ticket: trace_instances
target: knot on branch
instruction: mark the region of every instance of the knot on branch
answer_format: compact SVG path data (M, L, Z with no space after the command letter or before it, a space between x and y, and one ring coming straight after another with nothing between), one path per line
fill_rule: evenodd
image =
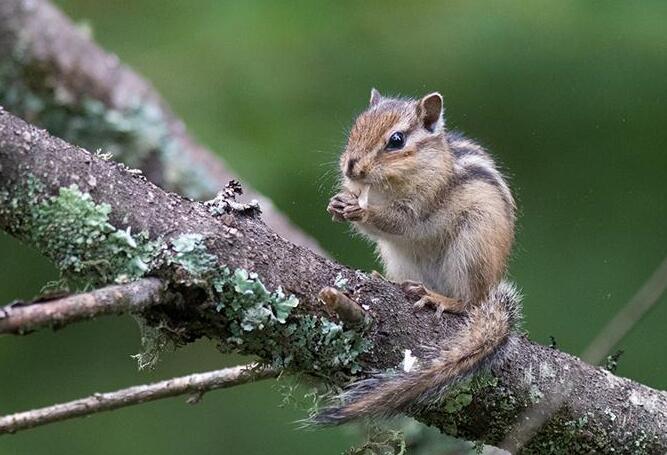
M325 287L318 293L318 300L324 304L329 310L333 312L345 323L355 326L362 326L366 321L366 316L365 312L361 306L342 292L332 287Z
M247 203L242 203L237 201L237 196L244 194L241 185L237 180L230 180L224 188L212 199L204 203L210 213L214 216L219 216L232 213L253 217L259 216L261 212L258 201L254 199Z

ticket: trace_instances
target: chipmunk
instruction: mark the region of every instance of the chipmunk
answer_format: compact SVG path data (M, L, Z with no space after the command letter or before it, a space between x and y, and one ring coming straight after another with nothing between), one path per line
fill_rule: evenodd
M343 405L324 409L314 420L320 423L340 423L362 416L378 416L411 411L421 405L431 404L453 384L499 359L513 339L513 329L519 318L519 296L514 287L503 279L514 236L515 203L507 183L489 155L482 147L458 133L446 130L443 113L443 98L438 92L429 94L419 100L384 97L373 88L368 109L359 115L350 131L348 141L340 160L342 175L342 191L332 197L327 209L334 220L351 222L360 232L375 242L388 279L400 283L407 295L417 299L415 307L434 306L437 318L444 312L465 313L467 322L446 346L435 347L436 354L415 371L395 373L360 381L342 396Z

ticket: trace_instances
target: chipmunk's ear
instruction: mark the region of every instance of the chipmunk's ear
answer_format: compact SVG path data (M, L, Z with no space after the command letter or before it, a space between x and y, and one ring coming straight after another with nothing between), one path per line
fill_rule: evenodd
M426 129L433 132L438 128L444 126L443 109L443 99L439 92L435 92L425 96L420 100L418 112Z
M371 107L375 106L380 103L381 99L382 101L382 96L378 90L374 88L371 89L369 105Z

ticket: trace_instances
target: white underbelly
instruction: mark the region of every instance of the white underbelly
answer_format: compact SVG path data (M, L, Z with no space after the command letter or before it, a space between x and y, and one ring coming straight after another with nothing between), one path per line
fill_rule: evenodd
M446 252L434 251L432 247L428 248L421 248L414 244L397 244L379 240L378 243L379 251L385 266L385 273L388 279L398 282L409 280L420 282L430 289L448 295L453 287L448 281L444 268Z

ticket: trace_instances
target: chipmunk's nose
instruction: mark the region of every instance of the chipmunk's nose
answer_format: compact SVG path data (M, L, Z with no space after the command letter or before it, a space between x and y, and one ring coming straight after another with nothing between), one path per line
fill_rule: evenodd
M356 167L359 159L351 158L347 161L345 173L347 177L352 179L357 178L363 178L367 174L363 171L359 171Z

